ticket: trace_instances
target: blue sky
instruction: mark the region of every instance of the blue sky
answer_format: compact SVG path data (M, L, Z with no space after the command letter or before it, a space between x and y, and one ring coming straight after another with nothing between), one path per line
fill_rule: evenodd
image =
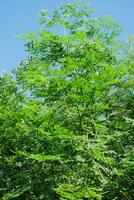
M53 10L63 3L71 3L74 1L72 0L17 0L0 0L0 25L1 29L0 34L0 72L7 71L11 71L15 67L16 67L19 62L26 57L26 54L24 46L24 42L16 38L15 35L20 35L29 31L33 31L33 32L37 33L39 29L38 22L38 16L39 10L45 8L51 10ZM114 19L118 21L124 28L120 38L123 40L125 35L134 34L134 0L91 0L91 8L95 9L95 15L97 16L112 15ZM82 0L82 2L88 2L88 0Z

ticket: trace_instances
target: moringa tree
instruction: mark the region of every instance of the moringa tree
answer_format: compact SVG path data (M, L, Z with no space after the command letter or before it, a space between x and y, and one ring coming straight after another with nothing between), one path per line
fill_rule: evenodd
M121 28L118 23L108 16L101 18L91 18L92 11L87 4L74 3L61 6L60 9L54 11L53 15L50 19L48 12L43 9L40 13L40 21L41 29L37 36L33 33L29 33L22 37L27 41L26 48L29 56L14 70L13 74L2 74L0 78L0 88L1 92L0 99L0 128L1 132L0 141L1 154L0 167L0 196L2 200L13 199L22 200L35 200L39 199L58 200L80 200L93 199L112 200L116 199L123 200L130 200L134 199L134 183L133 179L134 173L134 137L133 133L134 125L134 116L133 63L132 54L122 50L120 44L116 38L120 34Z

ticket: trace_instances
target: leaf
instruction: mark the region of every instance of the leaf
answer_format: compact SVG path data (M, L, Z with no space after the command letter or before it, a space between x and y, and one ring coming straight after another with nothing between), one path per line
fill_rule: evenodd
M15 199L20 196L22 195L30 189L28 186L27 188L19 189L19 190L7 193L2 197L2 200Z
M28 32L24 35L18 36L16 36L17 38L28 42L29 40L29 42L34 41L35 43L38 39L37 35L32 32Z
M36 154L27 154L26 152L18 151L17 154L22 155L26 157L30 158L34 160L43 162L44 161L60 161L61 160L61 156L60 158L61 155L56 155L54 156L50 155Z

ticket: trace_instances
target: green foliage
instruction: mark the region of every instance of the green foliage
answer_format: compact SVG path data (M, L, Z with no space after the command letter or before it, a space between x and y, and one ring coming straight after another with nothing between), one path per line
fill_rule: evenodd
M0 140L0 198L3 200L9 199L24 200L35 200L39 199L58 200L85 200L89 199L104 200L133 200L134 198L134 131L134 68L133 57L133 37L130 37L124 44L120 44L116 38L122 28L111 17L107 16L103 18L91 18L93 10L89 8L87 4L81 4L76 2L73 4L62 5L59 10L55 10L52 17L49 19L49 13L43 9L40 13L40 21L41 29L37 36L33 33L28 33L20 38L27 41L26 48L29 56L14 70L13 74L2 74L0 77L0 129L1 133Z

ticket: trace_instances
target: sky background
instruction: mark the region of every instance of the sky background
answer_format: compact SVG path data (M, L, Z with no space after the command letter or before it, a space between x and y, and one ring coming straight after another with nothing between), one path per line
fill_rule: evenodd
M44 9L48 9L51 11L53 10L63 3L72 3L74 0L0 0L0 29L1 27L0 36L0 73L6 71L10 72L14 68L18 65L20 61L26 57L26 54L24 46L24 41L17 39L15 35L20 35L30 31L37 33L39 29L38 18L39 10ZM91 2L91 8L95 9L95 16L101 16L110 15L124 27L124 29L120 37L121 40L124 40L125 36L130 34L134 34L134 0L92 0L90 1L86 0L82 0L82 2Z

